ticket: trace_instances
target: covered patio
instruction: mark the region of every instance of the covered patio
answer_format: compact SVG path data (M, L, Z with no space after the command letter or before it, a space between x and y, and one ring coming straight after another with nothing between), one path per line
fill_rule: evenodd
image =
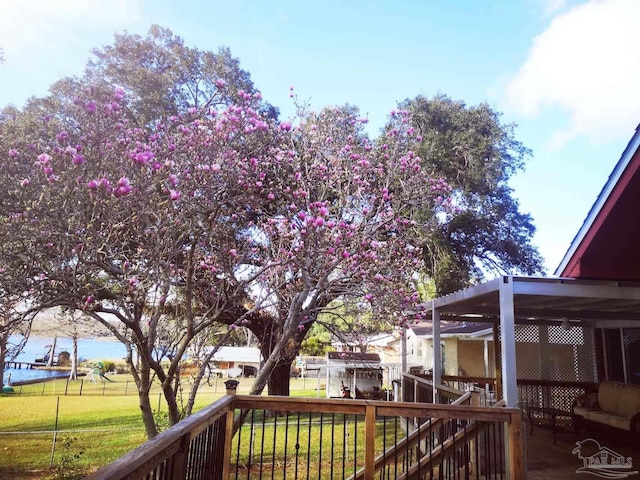
M494 326L495 363L496 397L503 398L509 407L541 406L539 402L551 401L559 408L570 408L572 398L527 398L518 387L518 380L593 383L609 378L612 366L607 363L611 355L607 355L606 329L636 329L640 327L640 283L605 280L588 280L569 278L539 278L504 276L485 283L435 299L426 308L432 315L434 343L433 381L436 386L442 383L441 362L435 360L441 358L439 335L441 321L478 322L492 322ZM637 378L637 366L623 355L621 365L626 378Z

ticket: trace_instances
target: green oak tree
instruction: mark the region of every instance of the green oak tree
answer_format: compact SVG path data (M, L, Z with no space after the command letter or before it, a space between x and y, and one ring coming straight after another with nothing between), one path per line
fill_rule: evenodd
M522 169L530 151L515 138L515 125L502 123L500 114L486 104L471 106L443 95L430 98L421 96L403 101L386 128L386 136L403 117L408 117L419 141L417 152L422 160L422 166L434 176L442 177L451 188L451 208L446 216L441 216L437 227L424 237L422 245L428 275L435 282L436 294L445 294L467 286L488 275L510 273L538 274L543 272L542 260L531 240L535 231L531 216L520 211L519 205L508 183L513 174Z

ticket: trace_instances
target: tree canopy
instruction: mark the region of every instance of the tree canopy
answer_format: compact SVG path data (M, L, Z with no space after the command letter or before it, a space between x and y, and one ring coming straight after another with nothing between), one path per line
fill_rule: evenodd
M239 92L243 103L204 113L193 109L148 128L138 128L127 117L126 93L117 86L108 98L100 88L78 91L66 117L56 119L57 133L28 146L10 137L1 137L11 144L0 172L7 199L0 208L2 236L14 238L4 248L2 283L22 285L39 308L57 305L81 310L108 328L127 347L129 365L137 384L148 437L156 435L148 392L153 377L160 380L172 423L179 421L176 394L180 363L191 343L222 322L231 328L245 326L258 333L266 360L251 391L259 394L281 364L289 365L317 314L337 297L367 302L372 314L384 319L396 312L415 310L419 299L409 272L419 268L420 256L415 244L418 232L432 227L432 219L420 224L411 218L415 209L437 211L446 208L441 196L449 187L425 174L411 146L416 142L402 125L390 142L378 145L369 142L353 109L328 109L318 114L302 112L297 122L277 122L262 115L255 106L260 93ZM426 196L424 184L435 186Z
M147 435L152 438L158 432L148 394L152 380L160 381L172 425L191 411L200 379L215 350L203 347L226 342L240 326L255 333L265 361L250 392L288 393L289 368L314 322L331 312L362 320L374 331L382 325L393 327L421 318L424 265L440 292L449 291L492 269L517 269L528 272L539 270L539 257L530 243L533 228L529 216L521 214L506 182L529 154L514 138L512 127L499 124L499 116L486 106L470 107L443 97L408 100L392 115L383 136L371 141L356 107L348 105L313 112L300 108L295 118L282 122L226 48L214 53L191 48L168 30L153 26L147 36L117 34L114 45L96 49L83 77L56 81L48 97L30 99L22 110L9 106L0 111L0 187L4 193L0 214L0 294L28 300L30 311L53 306L79 310L107 328L127 349L127 361L135 379ZM180 365L187 353L198 350L204 355L184 413L179 410Z
M499 114L486 104L467 106L463 101L455 101L444 95L439 95L430 99L422 96L402 102L399 107L409 112L412 126L420 139L417 152L423 160L422 165L431 175L444 178L452 189L451 195L452 207L429 237L425 237L422 246L428 274L435 282L437 294L446 294L464 287L490 274L515 273L535 274L543 272L542 260L531 240L535 231L532 218L521 211L508 182L512 175L521 169L531 152L515 139L515 125L501 123ZM387 131L395 127L397 114L389 123Z
M84 81L92 85L106 84L123 88L128 94L128 118L140 126L174 116L192 109L206 111L242 101L240 92L251 92L255 90L249 73L241 68L238 59L234 58L228 48L220 48L216 53L186 46L182 38L172 33L169 29L153 25L145 37L124 33L116 34L114 44L92 50L93 57L87 64ZM275 118L278 110L264 103L261 107L265 116Z

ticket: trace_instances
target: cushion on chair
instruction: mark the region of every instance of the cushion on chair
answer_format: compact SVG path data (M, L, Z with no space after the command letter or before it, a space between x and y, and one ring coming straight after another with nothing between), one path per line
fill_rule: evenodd
M605 381L599 385L597 398L598 400L598 405L601 410L606 412L617 413L620 400L623 388L623 384L617 382Z
M633 416L640 413L640 386L632 385L609 381L605 381L600 383L597 394L597 403L593 403L593 395L584 395L576 398L575 404L573 409L574 413L590 421L611 426L627 431L631 429L631 420Z
M585 418L585 419L589 419L590 413L593 412L600 412L600 410L596 408L591 408L583 407L576 405L573 409L573 413L581 416Z
M630 385L626 385L622 390L617 412L619 415L629 418L640 412L640 386Z
M608 425L621 429L629 431L631 430L631 422L630 417L623 416L619 415L610 414L608 420Z

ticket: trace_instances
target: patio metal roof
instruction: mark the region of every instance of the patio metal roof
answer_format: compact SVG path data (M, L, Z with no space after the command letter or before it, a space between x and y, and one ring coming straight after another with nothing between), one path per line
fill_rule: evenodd
M441 337L453 336L460 337L468 337L472 338L486 334L487 330L492 330L493 326L492 323L475 321L468 324L464 318L463 321L445 322L447 321L441 323L440 332ZM417 323L409 327L417 337L431 337L433 333L433 323L430 321Z
M535 324L558 323L564 319L575 320L640 320L640 283L565 278L511 277L503 276L485 283L452 293L439 298L427 305L427 312L437 309L440 313L442 320L471 321L479 322L496 321L500 314L500 284L513 280L514 322Z

